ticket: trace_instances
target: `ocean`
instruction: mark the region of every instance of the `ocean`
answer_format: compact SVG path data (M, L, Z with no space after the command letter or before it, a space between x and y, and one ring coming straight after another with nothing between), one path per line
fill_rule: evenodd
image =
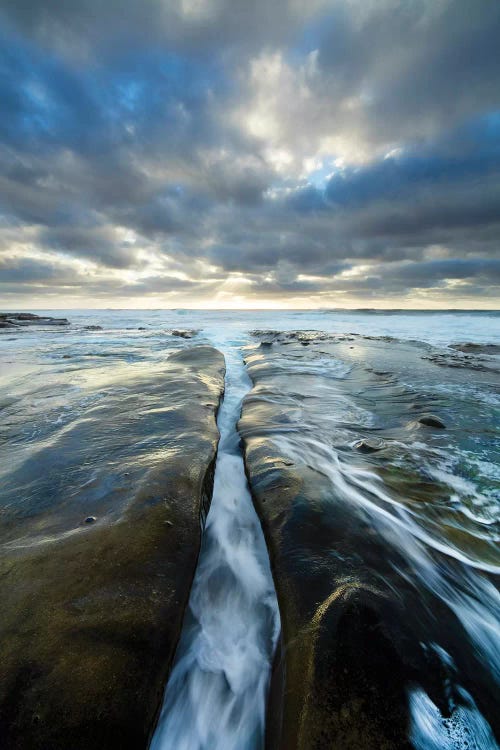
M298 354L281 354L272 361L274 384L290 402L293 427L275 440L285 454L308 463L330 479L334 487L348 480L353 502L359 503L398 558L405 557L405 575L415 589L435 598L462 624L464 650L476 657L493 682L500 680L500 605L495 581L500 569L498 550L500 523L500 380L498 361L500 342L500 312L209 310L43 310L35 313L69 318L70 326L0 330L1 369L0 374L2 511L31 523L30 532L17 537L14 525L2 543L13 549L51 543L67 532L55 526L37 532L38 519L55 496L82 507L82 516L96 506L105 510L117 486L122 461L140 461L144 446L130 446L121 428L100 434L98 445L89 439L64 453L73 433L93 414L105 414L108 400L116 404L132 373L158 371L173 351L198 344L210 344L224 353L227 365L225 403L219 415L221 442L215 477L215 490L186 621L153 746L154 750L249 750L264 746L266 692L280 621L265 545L247 486L236 426L243 400L252 387L244 362L266 336L271 341L279 332L320 331L340 337L339 355L302 348ZM439 642L428 644L442 661L444 671L456 677L455 695L462 695L461 706L450 706L447 715L418 683L407 695L412 717L411 740L415 750L498 747L482 708L481 686L463 685L452 657ZM371 429L405 450L392 465L427 482L423 495L381 473L377 478L348 459L338 463L354 424L365 436ZM454 429L434 439L394 428L394 414L426 399ZM349 374L360 368L381 377L378 401L369 401L349 380ZM225 600L209 596L209 582L221 565L232 574L232 588ZM309 386L323 389L319 406L310 392L310 411L295 406ZM426 492L433 481L439 489L439 503L433 503ZM242 502L237 519L231 501L235 494ZM249 531L242 548L240 540L242 527ZM230 688L221 687L220 674L224 674Z

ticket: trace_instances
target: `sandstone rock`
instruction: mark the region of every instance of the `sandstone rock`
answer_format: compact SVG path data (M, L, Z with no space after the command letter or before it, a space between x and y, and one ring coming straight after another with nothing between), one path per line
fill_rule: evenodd
M396 601L389 599L376 571L371 571L366 561L378 553L383 561L384 554L380 540L370 534L368 527L353 505L336 495L326 476L309 465L305 456L302 463L291 459L286 450L278 448L287 409L282 377L286 360L282 358L274 371L271 361L266 367L260 354L254 360L249 356L249 372L255 386L244 402L239 428L243 443L246 469L254 502L262 524L269 551L281 614L282 640L274 665L269 705L267 746L275 750L370 750L383 747L387 750L410 750L406 732L408 718L404 668L401 659L386 630L385 621L395 619ZM298 393L304 388L304 377L297 373ZM371 442L363 440L357 443L372 448ZM290 384L292 404L297 396ZM291 360L296 364L296 353L290 352ZM273 349L273 358L280 354L280 350ZM325 396L325 381L320 392ZM308 422L307 434L314 424ZM294 382L291 374L286 384Z
M470 370L477 372L488 372L492 371L498 374L500 371L500 364L496 347L492 345L490 350L486 351L486 346L482 347L478 346L470 349L458 350L453 352L448 350L444 351L434 351L422 358L442 367ZM468 351L472 353L463 353Z
M384 489L403 509L406 503L422 512L433 507L442 508L447 495L437 482L423 480L418 462L415 466L399 451L379 461L375 450L372 470L351 483L352 446L362 451L391 443L363 435L368 409L378 435L403 443L412 403L417 402L422 414L422 399L392 376L384 383L372 372L388 365L395 374L399 358L419 360L421 348L391 340L366 339L354 354L345 340L322 340L320 367L311 367L315 354L302 350L299 336L274 334L272 351L260 348L246 359L253 388L244 401L239 427L251 493L264 533L281 613L282 637L274 663L268 711L267 747L273 750L410 750L408 689L419 683L437 705L447 707L443 687L443 665L422 644L437 643L452 656L461 683L473 692L481 711L497 732L499 728L494 678L474 650L459 620L433 589L423 586L405 549L405 536L391 525L389 503L378 503L372 491L384 477ZM334 377L339 358L353 358L353 368L339 380ZM435 564L445 567L449 563L445 555Z
M211 347L194 347L173 353L164 364L129 375L126 396L120 391L94 413L89 411L36 459L40 467L57 466L57 472L38 473L38 486L45 488L34 504L20 492L28 471L37 473L32 460L11 477L12 494L3 486L0 520L0 597L3 605L0 621L0 747L4 750L147 750L180 631L199 552L201 524L210 504L218 433L215 417L223 389L224 357ZM72 499L59 484L61 476L73 476L81 462L82 448L111 436L110 446L123 439L140 466L139 478L106 501L107 481L103 476L103 494L89 496L95 508L99 501L99 522L82 523L81 498ZM146 451L135 446L151 445Z
M427 426L441 429L445 429L446 427L445 423L441 419L435 415L431 414L424 414L418 418L418 422L423 425Z
M408 714L405 682L408 672L386 623L399 621L398 605L365 561L384 555L382 546L355 512L334 496L325 479L307 467L289 466L260 434L244 438L252 416L244 408L242 434L244 439L247 471L256 508L261 520L270 554L282 621L282 642L273 671L267 733L267 746L276 750L371 750L382 747L388 750L411 750L407 735Z
M65 318L44 317L29 313L0 313L0 327L7 327L40 326L62 326L69 325L69 321Z
M500 355L500 345L496 344L481 344L469 342L453 344L449 348L465 353L482 354L492 355L490 356Z
M196 335L197 331L192 329L182 330L184 329L174 329L170 332L172 336L174 336L186 339L190 339L194 337Z
M383 443L374 441L374 440L363 439L354 443L354 448L359 452L368 454L380 451L385 447Z

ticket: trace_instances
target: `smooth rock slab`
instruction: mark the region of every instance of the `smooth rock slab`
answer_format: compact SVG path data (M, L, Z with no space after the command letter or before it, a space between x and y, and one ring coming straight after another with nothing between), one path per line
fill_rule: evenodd
M173 353L164 364L136 368L101 400L64 428L45 447L14 471L2 492L0 586L2 613L0 620L0 747L4 750L138 750L148 747L181 627L199 551L202 519L206 516L211 497L218 434L215 417L223 391L224 358L212 347L194 347ZM90 465L88 482L72 484L84 462Z
M439 469L439 449L457 451L462 447L465 424L472 440L491 426L483 424L475 403L470 413L467 395L457 410L455 393L448 399L442 396L442 370L421 358L426 345L390 339L256 331L256 348L246 361L254 387L245 400L239 425L250 488L266 539L281 613L282 636L274 667L268 711L267 750L398 750L410 748L408 689L419 684L445 715L449 715L449 700L460 702L457 683L470 691L490 725L498 732L494 677L483 654L472 644L462 622L444 600L455 595L461 603L476 595L484 581L480 575L475 579L455 561L420 542L415 531L425 532L475 560L488 564L495 549L483 536L479 543L467 516L462 516L460 536L450 522L458 522L450 503L451 488L430 477L422 468L424 463ZM409 419L426 412L433 398L447 416L448 431L408 429ZM437 644L449 655L453 680L433 644ZM487 621L492 615L486 593L482 602ZM454 375L459 387L465 378L459 371ZM258 340L273 343L262 348ZM305 335L311 346L304 349Z
M39 316L32 313L0 313L0 328L15 328L29 326L62 326L69 325L69 321L65 318L59 318Z
M447 427L444 423L440 418L435 415L431 414L425 414L419 417L418 422L423 425L440 429L444 429Z

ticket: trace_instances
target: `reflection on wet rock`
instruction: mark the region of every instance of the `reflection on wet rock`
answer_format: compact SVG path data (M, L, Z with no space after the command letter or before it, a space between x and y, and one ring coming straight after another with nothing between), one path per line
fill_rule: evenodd
M423 358L443 367L454 368L463 368L467 370L478 371L492 371L498 374L500 373L500 347L493 345L457 345L444 350L439 350L430 352L424 355Z
M376 441L367 439L363 439L355 442L353 447L358 451L362 453L373 453L379 451L383 449L385 445L382 441Z
M0 328L20 328L30 326L65 326L70 325L69 321L65 318L58 318L47 316L41 316L31 313L0 313Z
M75 371L47 369L42 383L28 372L16 382L16 397L5 405L1 435L6 455L2 478L0 590L2 613L0 624L0 743L2 750L71 750L147 748L179 634L199 551L202 519L206 515L211 498L214 460L218 438L215 416L223 390L224 358L216 349L204 346L164 352L160 360L124 362L121 357L87 364L75 354Z
M185 339L190 339L194 337L199 331L192 329L174 329L167 332L172 336L177 337Z
M423 425L440 429L445 429L446 425L444 423L440 418L435 415L431 414L424 414L419 417L418 422Z
M459 726L485 726L486 737L500 732L496 700L499 675L499 599L493 576L500 571L498 552L498 505L492 498L500 489L500 477L495 475L495 443L498 439L498 387L489 374L475 371L473 384L465 368L457 369L443 381L443 370L433 362L431 346L387 337L339 336L310 332L254 331L255 346L246 357L253 388L245 400L239 425L250 486L269 550L282 619L282 641L275 662L268 721L268 747L281 750L338 750L422 748L425 700L434 706L434 742L446 747L447 716Z

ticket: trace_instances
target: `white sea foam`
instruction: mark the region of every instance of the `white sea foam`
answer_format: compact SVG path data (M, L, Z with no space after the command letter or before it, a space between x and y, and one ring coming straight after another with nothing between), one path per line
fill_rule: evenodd
M243 395L251 388L240 354L221 342L217 342L226 355L226 390L218 421L221 437L216 466L213 498L205 529L199 562L190 598L189 606L174 666L167 685L160 719L150 750L259 750L264 744L265 710L271 663L280 627L277 603L262 531L248 490L236 427Z
M464 553L432 535L420 526L404 503L397 501L389 494L379 476L373 472L342 463L336 451L314 437L292 434L278 436L274 441L281 453L298 464L305 463L329 478L337 494L366 511L372 523L385 538L389 547L397 549L410 565L409 572L399 571L414 585L416 581L446 603L459 619L473 642L478 655L500 682L500 631L498 625L498 613L500 609L500 594L495 587L480 571L499 574L500 566L472 559ZM456 583L454 570L448 570L445 562L446 558L461 564L460 580ZM443 564L437 566L432 554L433 550L443 555Z
M489 725L479 711L472 698L464 689L460 689L462 704L455 707L450 716L446 718L442 716L441 712L422 688L418 687L410 691L409 700L411 719L410 738L416 750L497 750L498 746Z

